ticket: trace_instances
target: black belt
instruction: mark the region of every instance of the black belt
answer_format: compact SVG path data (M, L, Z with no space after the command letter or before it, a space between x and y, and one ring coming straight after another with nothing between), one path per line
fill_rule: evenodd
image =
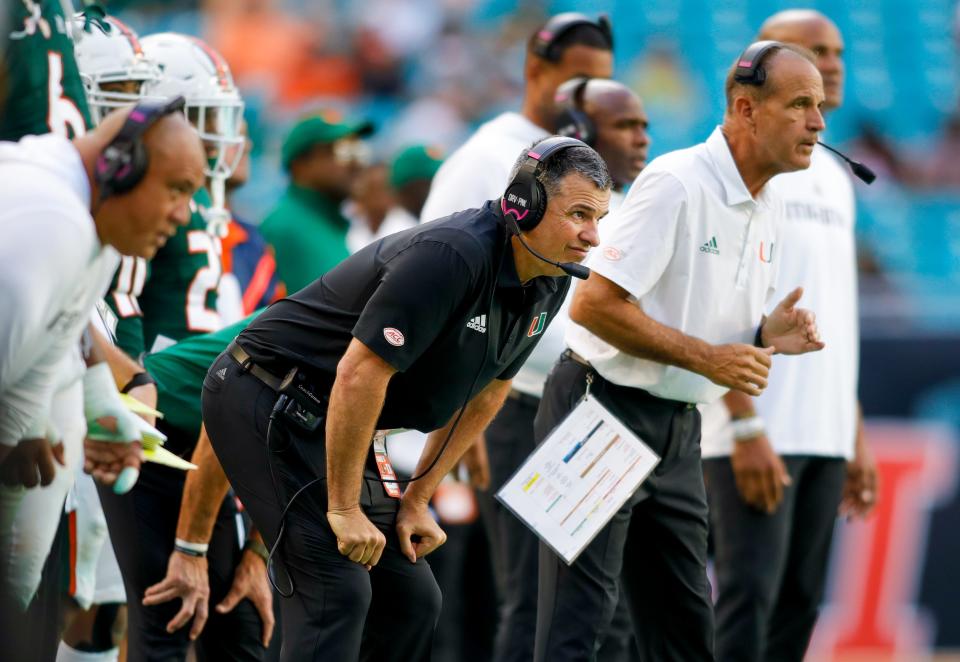
M250 356L239 344L234 341L227 347L226 351L241 367L244 371L248 372L269 387L275 391L280 392L283 379L274 375L253 363Z
M569 359L585 367L592 368L591 364L588 361L571 349L568 348L563 352L561 356Z
M636 387L623 387L630 388L641 393L646 397L676 406L680 406L687 409L695 409L697 404L667 399L653 394L643 389ZM592 365L584 358L571 349L568 348L560 355L596 372Z

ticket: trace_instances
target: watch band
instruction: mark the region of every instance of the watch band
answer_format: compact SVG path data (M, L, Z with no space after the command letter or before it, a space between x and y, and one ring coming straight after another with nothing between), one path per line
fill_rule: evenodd
M148 384L156 384L156 382L152 376L148 372L144 371L145 372L140 372L134 375L126 385L121 389L121 393L126 394L133 389Z
M252 538L248 538L243 547L244 551L250 551L262 558L265 563L268 561L269 556L269 552L264 543L259 540Z
M178 538L175 539L174 550L189 556L200 558L206 557L209 548L209 544L189 542Z

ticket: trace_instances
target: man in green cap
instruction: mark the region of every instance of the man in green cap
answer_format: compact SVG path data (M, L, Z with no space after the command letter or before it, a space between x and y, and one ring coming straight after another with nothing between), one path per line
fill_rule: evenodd
M388 235L416 226L419 221L419 215L430 189L431 180L443 161L443 155L440 149L423 145L411 145L397 152L389 165L375 164L367 168L357 179L352 190L350 203L345 212L350 217L351 227L347 236L347 245L350 253L356 252L367 245Z
M411 145L396 154L391 165L390 184L394 191L397 203L401 207L415 219L418 219L430 190L432 179L443 162L444 154L439 148L425 145Z
M373 125L367 121L345 120L335 113L327 111L306 117L296 124L286 138L282 147L282 165L290 176L290 186L260 226L264 238L274 247L279 277L286 285L288 292L295 292L313 281L349 255L345 238L350 225L340 211L340 205L348 197L351 185L366 157L366 146L360 139L373 133Z

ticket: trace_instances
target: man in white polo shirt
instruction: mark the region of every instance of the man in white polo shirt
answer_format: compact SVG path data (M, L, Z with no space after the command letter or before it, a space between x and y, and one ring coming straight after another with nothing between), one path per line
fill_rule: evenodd
M722 661L801 660L808 644L822 597L834 524L842 499L851 514L866 514L876 500L875 467L863 441L857 406L858 320L853 188L845 167L819 146L812 154L810 168L776 177L770 184L785 200L786 214L777 249L781 281L803 284L806 304L817 310L821 332L830 342L825 351L801 361L775 359L766 391L756 399L734 390L704 411L702 447L711 521L716 550L717 604L717 659ZM824 81L825 111L842 104L843 40L834 23L813 10L788 10L770 17L761 28L760 38L798 43L814 52Z
M570 567L541 544L540 592L535 655L537 661L589 660L600 646L618 597L618 579L628 593L640 658L646 660L713 661L713 613L706 571L707 511L699 453L700 419L695 404L715 401L731 387L755 395L765 387L772 352L797 354L822 348L812 313L795 308L802 291L794 290L766 317L762 316L776 281L777 226L784 214L783 202L765 185L775 174L806 168L823 122L819 107L823 99L822 81L808 51L774 43L748 49L731 69L727 83L727 111L723 123L704 144L664 155L649 165L632 186L620 210L607 221L603 241L587 261L593 272L574 295L567 340L570 347L548 378L534 428L540 440L566 416L586 390L624 422L662 458L658 467Z
M124 407L108 367L92 349L86 371L80 352L82 334L123 253L149 259L188 216L188 198L202 182L203 149L198 136L183 116L181 100L117 110L92 131L71 141L60 135L27 136L16 143L0 142L0 198L6 203L0 215L0 307L7 313L0 320L0 559L0 633L11 659L47 658L48 641L31 635L38 622L28 610L41 581L41 572L55 537L66 496L79 463L105 484L119 483L118 492L131 489L142 459L139 445L108 440L140 441L143 432L154 430Z

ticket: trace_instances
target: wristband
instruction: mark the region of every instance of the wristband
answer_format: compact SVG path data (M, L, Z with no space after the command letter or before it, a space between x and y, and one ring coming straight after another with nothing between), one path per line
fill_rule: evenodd
M762 337L762 333L763 323L761 322L757 329L754 339L754 346L760 348L764 348Z
M127 394L131 390L140 386L151 384L156 384L155 379L146 371L135 374L121 390L120 393Z
M245 551L250 551L257 555L267 564L269 557L269 552L264 543L259 540L250 537L245 543L243 549Z
M730 425L733 435L735 441L741 441L757 437L765 432L765 427L762 419L756 416L746 418L731 420Z
M185 541L178 538L175 541L174 550L189 556L201 558L206 557L209 548L208 544Z

